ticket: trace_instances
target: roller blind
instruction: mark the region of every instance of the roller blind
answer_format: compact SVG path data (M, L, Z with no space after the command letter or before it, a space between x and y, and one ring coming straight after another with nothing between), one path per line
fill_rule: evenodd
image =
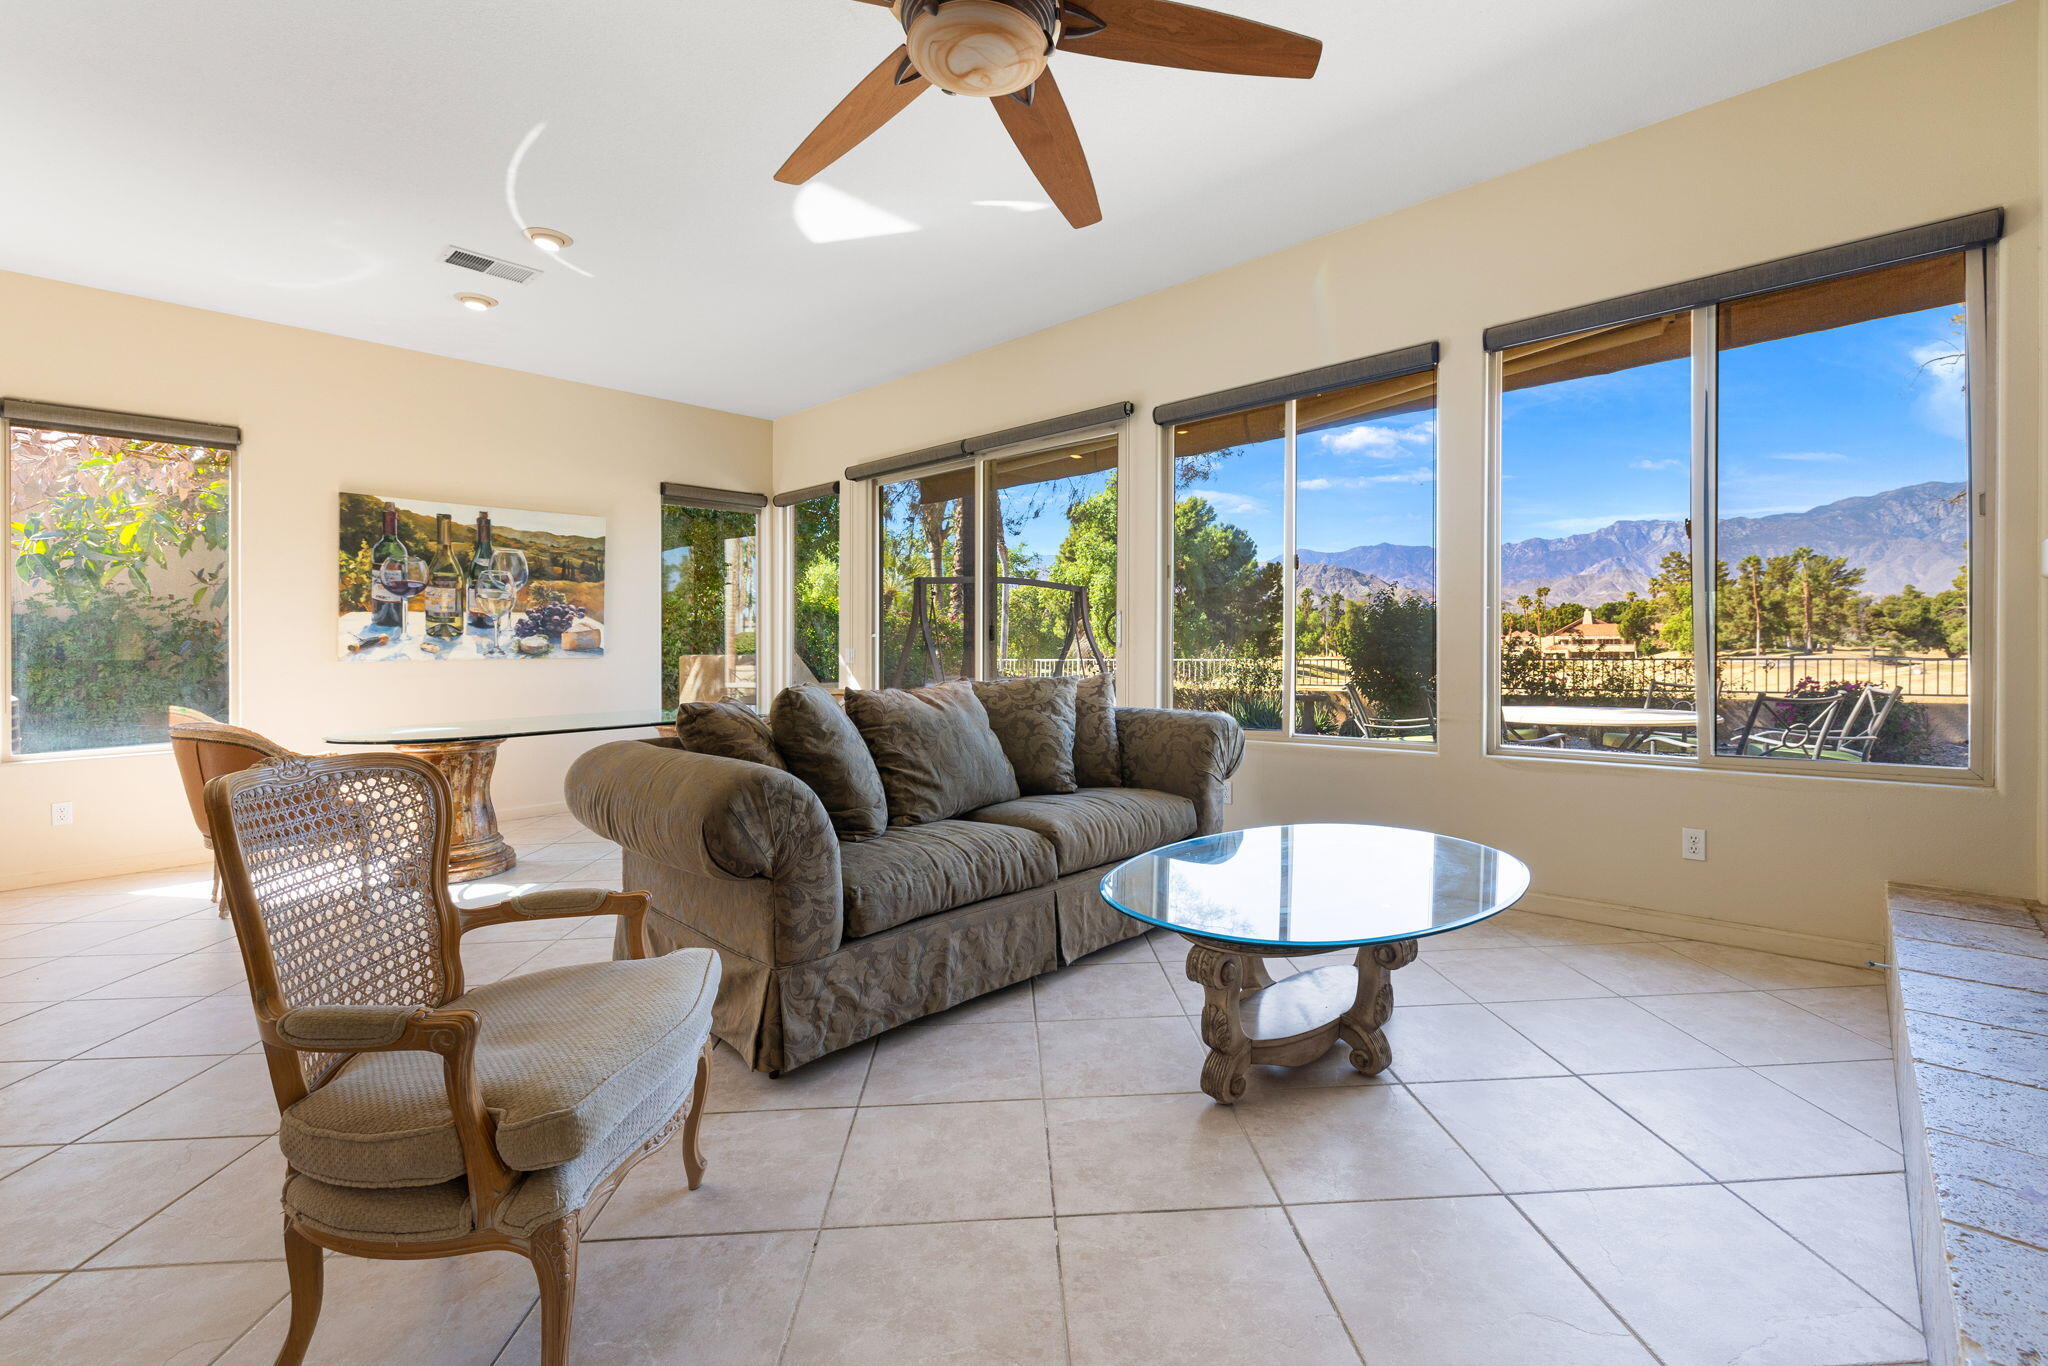
M663 502L722 510L756 511L768 505L769 499L762 494L686 484L663 482L660 487Z
M1135 404L1125 401L1100 406L1041 421L974 436L891 457L886 457L849 467L845 476L853 481L903 477L984 451L1123 421L1135 411Z
M0 418L10 425L61 430L117 438L231 449L238 447L242 439L240 427L128 413L75 407L8 398L0 400Z
M1160 405L1153 410L1153 421L1163 426L1198 422L1236 412L1429 370L1438 365L1439 345L1434 341Z
M1643 322L1702 306L1942 255L1995 242L2003 233L2002 209L1988 210L1678 283L1488 328L1483 337L1487 351L1502 351L1585 332Z
M829 496L837 496L840 487L837 481L828 482L774 495L771 500L772 504L777 507L787 507Z

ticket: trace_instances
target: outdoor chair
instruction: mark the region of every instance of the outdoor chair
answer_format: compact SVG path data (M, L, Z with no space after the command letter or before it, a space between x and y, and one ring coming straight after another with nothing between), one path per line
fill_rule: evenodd
M645 894L562 890L531 892L491 906L456 907L447 892L451 797L445 777L424 761L400 753L275 760L209 781L204 798L281 1122L279 1140L288 1168L282 1196L291 1311L278 1366L302 1363L321 1307L324 1251L407 1261L487 1251L512 1251L532 1261L539 1287L541 1363L566 1366L583 1217L632 1167L680 1130L689 1187L698 1187L704 1164L696 1143L720 961L706 948L651 955ZM458 939L469 930L536 919L619 915L626 960L550 968L465 991Z
M293 752L252 731L223 723L196 709L173 706L168 708L170 742L188 805L205 847L211 852L214 848L204 807L204 789L207 781L275 759L297 757ZM224 918L228 912L221 900L218 858L214 859L210 897Z
M1721 755L1763 757L1794 755L1811 758L1822 758L1832 734L1837 733L1848 709L1848 693L1838 690L1820 693L1757 693L1752 699L1743 722L1733 739L1716 748Z
M1822 757L1868 762L1888 720L1902 695L1903 688L1886 689L1866 686L1860 689L1836 734L1828 738Z

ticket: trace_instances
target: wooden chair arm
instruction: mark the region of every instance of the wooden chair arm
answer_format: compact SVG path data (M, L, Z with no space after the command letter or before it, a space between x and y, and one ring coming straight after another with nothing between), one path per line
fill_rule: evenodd
M500 1158L495 1142L496 1121L485 1106L474 1062L481 1018L472 1010L434 1010L423 1006L313 1006L258 1019L259 1034L269 1046L308 1052L420 1051L437 1054L442 1060L446 1095L455 1124L476 1219L480 1226L491 1220L518 1177Z
M611 892L594 889L557 889L517 895L505 901L482 906L458 908L458 934L487 926L518 923L527 920L615 915L626 920L631 959L654 957L645 924L650 895L642 892Z

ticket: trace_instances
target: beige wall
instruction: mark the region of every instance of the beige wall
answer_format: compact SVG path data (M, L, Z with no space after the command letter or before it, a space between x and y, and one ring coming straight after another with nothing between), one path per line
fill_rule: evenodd
M1443 344L1440 432L1441 752L1377 753L1310 743L1256 742L1236 786L1237 823L1330 817L1424 825L1502 845L1530 861L1540 893L1867 943L1876 940L1882 883L1903 878L2030 896L2040 887L2042 641L2036 547L2043 523L2037 464L2042 346L2038 302L2040 238L2036 4L2024 1L779 421L775 431L776 484L787 488L834 476L849 463L1119 399L1139 403L1125 445L1127 699L1153 700L1161 637L1161 453L1145 413L1156 403L1434 338ZM1486 325L1996 205L2008 209L2009 236L1996 254L1993 326L1997 392L1999 713L1995 787L1974 789L1493 758L1482 754L1481 702L1486 649L1483 329ZM864 496L849 498L847 640L863 648L872 548ZM1710 830L1709 862L1679 860L1680 826ZM1330 174L1371 174L1364 155Z
M233 516L235 719L300 750L323 750L322 735L337 729L452 722L486 717L651 707L657 704L659 485L662 480L766 490L771 432L766 421L18 275L0 274L0 393L37 400L236 424L244 430ZM607 654L602 660L521 664L347 665L335 658L337 494L344 489L597 515L608 519ZM0 765L0 889L203 857L167 751L117 757L20 761ZM503 749L496 791L501 812L558 808L567 762L602 736L513 741ZM51 828L49 803L74 801L75 824Z

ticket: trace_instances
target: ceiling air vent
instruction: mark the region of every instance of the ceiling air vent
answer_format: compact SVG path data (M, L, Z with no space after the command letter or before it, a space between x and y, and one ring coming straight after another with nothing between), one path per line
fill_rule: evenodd
M442 259L443 263L456 266L513 283L524 283L541 272L536 269L450 245Z

